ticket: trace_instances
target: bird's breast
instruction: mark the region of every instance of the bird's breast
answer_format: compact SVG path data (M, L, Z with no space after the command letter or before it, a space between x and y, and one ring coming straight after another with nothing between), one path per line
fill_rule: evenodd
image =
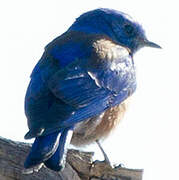
M106 39L101 39L99 40L98 40L93 43L93 47L96 55L95 58L97 64L103 64L104 70L103 68L99 68L95 70L95 68L91 68L88 72L92 79L94 79L97 85L108 89L117 93L118 93L122 90L127 89L131 89L131 85L133 87L136 82L136 78L135 67L133 61L133 59L130 54L130 50L127 48L115 43L110 40Z
M102 64L106 64L103 66L107 67L104 71L102 76L106 78L108 76L109 76L114 79L118 79L121 81L119 82L127 81L125 82L129 81L130 84L131 81L135 81L135 67L133 62L133 58L130 54L130 49L126 47L124 47L108 39L98 39L100 40L96 40L93 44L93 46L96 56L96 63ZM101 75L98 68L96 75L97 74L100 74L100 78L101 76ZM93 73L94 72L91 72L91 76ZM96 76L94 75L92 76L94 77Z
M120 45L115 43L110 40L106 39L98 39L100 40L96 40L93 44L93 47L98 55L98 57L102 60L113 61L117 59L123 59L127 57L129 55L130 51L128 48L121 46Z
M101 114L95 117L88 119L77 124L75 127L71 143L72 144L76 146L81 146L89 144L99 139L103 139L107 137L111 132L119 123L120 121L123 117L127 106L128 100L126 100L119 105L110 108Z

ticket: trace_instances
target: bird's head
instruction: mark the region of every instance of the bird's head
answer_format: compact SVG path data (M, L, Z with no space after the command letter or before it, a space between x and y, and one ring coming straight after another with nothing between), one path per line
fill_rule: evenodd
M76 20L73 24L69 29L70 30L79 31L87 33L95 34L106 35L121 45L126 47L130 49L132 53L134 53L141 48L147 46L149 47L160 48L160 46L150 41L146 38L145 32L140 24L139 24L135 21L128 15L124 13L114 10L110 9L106 9L102 8L104 9L99 9L93 10L83 14L78 18Z

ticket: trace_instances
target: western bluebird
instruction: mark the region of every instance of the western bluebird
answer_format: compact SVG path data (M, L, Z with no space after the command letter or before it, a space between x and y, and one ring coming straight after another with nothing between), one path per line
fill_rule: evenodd
M35 138L30 152L25 162L24 167L33 169L35 167L39 168L43 164L52 170L59 171L64 167L67 148L70 142L74 145L79 146L92 143L96 141L99 145L99 140L109 135L111 131L118 123L122 117L126 109L126 102L129 96L133 94L136 88L136 76L133 55L136 51L145 46L160 48L158 45L147 40L145 33L141 26L128 15L119 11L108 9L96 9L83 14L76 20L66 32L52 41L45 47L45 51L31 74L31 80L28 87L25 99L25 112L28 122L29 132L25 135L25 139Z

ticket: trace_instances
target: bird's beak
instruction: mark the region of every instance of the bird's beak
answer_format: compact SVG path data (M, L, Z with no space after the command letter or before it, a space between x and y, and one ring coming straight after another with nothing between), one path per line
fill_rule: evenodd
M157 48L161 48L162 47L157 44L146 39L146 40L143 41L144 45L144 46L149 47Z

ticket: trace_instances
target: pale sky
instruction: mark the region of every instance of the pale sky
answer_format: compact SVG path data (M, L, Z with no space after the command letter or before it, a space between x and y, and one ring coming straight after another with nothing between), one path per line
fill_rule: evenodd
M65 0L33 0L29 1L19 0L8 0L0 2L0 71L1 92L0 95L0 119L1 124L0 129L0 136L14 140L20 141L24 141L23 136L28 130L24 113L24 98L26 89L29 82L29 77L33 68L42 55L45 45L64 32L81 13L100 7L111 8L127 13L143 25L149 40L157 43L163 47L162 51L159 49L145 48L140 50L134 57L137 68L138 89L131 99L129 109L119 127L103 144L103 146L110 158L112 162L117 164L122 163L127 167L132 168L140 168L144 169L144 176L143 180L160 180L179 179L178 169L179 155L179 122L178 113L179 87L178 83L179 73L179 64L178 45L179 35L178 6L177 1L171 0L162 1L150 0L137 0L133 1L127 0L93 0L87 1L77 0L73 1ZM98 149L95 146L85 147L85 150L96 151L95 159L102 158Z

